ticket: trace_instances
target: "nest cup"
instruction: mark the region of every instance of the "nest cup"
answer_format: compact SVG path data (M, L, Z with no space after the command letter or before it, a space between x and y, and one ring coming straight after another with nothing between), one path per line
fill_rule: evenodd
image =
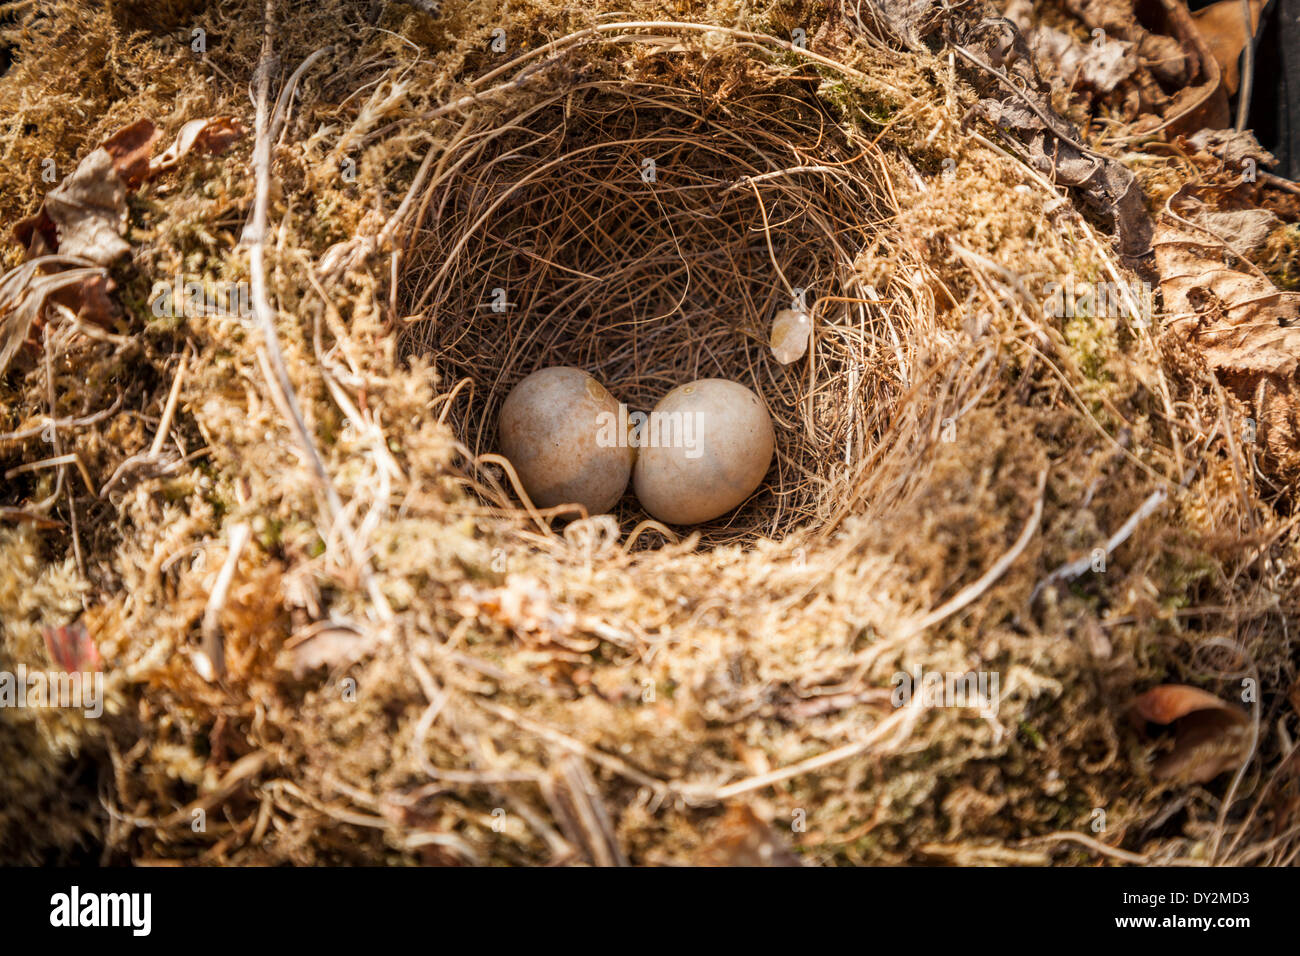
M634 61L617 41L586 47L559 83L551 78L501 100L480 102L436 164L406 255L398 293L412 319L403 340L407 353L428 353L445 387L443 413L474 462L497 449L498 410L513 386L540 367L578 366L598 378L631 411L649 412L667 391L694 378L718 377L740 382L761 396L771 413L777 439L776 459L759 489L741 507L698 529L704 545L755 541L824 526L888 429L895 403L907 385L912 351L908 310L891 307L862 268L863 251L887 248L893 213L883 159L873 145L847 131L818 89L826 79L788 52L732 48L645 53ZM772 319L802 299L814 325L808 354L788 366L777 361L768 345ZM523 507L506 483L472 467L472 484L500 514L517 519ZM648 518L629 491L614 513L625 532Z

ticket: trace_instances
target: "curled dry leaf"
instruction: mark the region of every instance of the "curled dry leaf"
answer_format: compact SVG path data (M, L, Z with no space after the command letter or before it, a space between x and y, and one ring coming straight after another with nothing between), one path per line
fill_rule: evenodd
M96 264L108 265L130 249L122 237L126 221L125 197L128 189L136 188L147 171L149 152L158 133L151 122L143 119L119 131L94 150L56 187L48 193L37 212L16 224L12 235L25 249L30 259L57 252L86 259Z
M29 261L0 279L0 371L1 375L44 308L47 297L53 297L81 319L107 326L115 313L111 296L114 286L105 269L131 250L125 238L127 219L126 197L146 180L172 166L192 150L221 153L243 133L236 120L225 116L187 122L173 144L161 155L151 160L154 146L161 135L153 122L143 118L116 132L85 157L60 184L48 192L38 212L15 225L12 235L26 250Z
M887 3L871 3L858 8L858 13L873 23L879 33L896 39L912 50L923 49L923 41L937 29L942 20L943 7L935 0L893 0Z
M38 218L43 214L54 227L56 243L52 250L62 254L86 259L98 265L107 266L128 252L130 247L123 237L126 227L126 184L117 173L113 156L101 146L95 150L58 186L47 194ZM48 241L48 230L42 226L38 234Z
M47 195L39 211L16 225L14 234L32 256L55 251L88 259L100 265L109 265L130 249L123 237L126 221L125 195L138 189L144 181L177 164L185 155L194 150L212 153L224 152L243 132L236 120L223 116L187 122L167 151L153 159L152 152L161 134L150 119L139 120L113 134L78 164L77 168Z
M1222 385L1247 407L1254 446L1261 451L1260 464L1266 472L1287 483L1300 479L1300 389L1297 360L1300 356L1300 294L1278 290L1266 276L1227 264L1232 257L1228 238L1217 238L1204 229L1165 217L1154 241L1155 260L1170 330L1201 354Z
M1290 376L1295 372L1300 351L1300 328L1293 327L1300 318L1300 294L1279 291L1266 277L1232 268L1224 264L1225 243L1211 235L1167 218L1160 225L1153 244L1165 307L1171 318L1170 328L1201 350L1212 368L1219 372L1241 377Z
M112 158L114 170L126 188L131 191L136 190L151 173L150 160L153 148L161 133L149 119L141 119L119 130L100 145Z
M771 824L765 821L748 804L732 804L717 825L711 839L701 848L697 862L701 865L737 867L795 867L803 865L801 859L790 850L786 842Z
M1221 70L1217 61L1197 30L1191 18L1185 0L1161 0L1163 19L1162 34L1149 33L1152 41L1139 47L1152 69L1153 76L1159 77L1159 62L1169 60L1176 50L1187 64L1189 75L1185 85L1172 94L1162 112L1165 126L1175 133L1207 127L1222 128L1229 125L1230 116L1227 95L1223 87ZM1127 5L1132 14L1134 26L1140 22L1135 3ZM1169 41L1162 45L1161 40Z
M165 151L148 163L148 175L151 177L175 165L191 151L212 154L221 154L243 135L243 128L234 117L220 116L207 119L194 120L184 125L174 141Z
M1026 32L1030 48L1038 58L1039 64L1050 64L1054 71L1070 89L1082 85L1101 93L1109 93L1132 76L1138 65L1133 49L1133 44L1101 35L1092 42L1085 44L1066 33L1049 26L1040 26Z
M1240 81L1239 60L1253 32L1258 30L1260 13L1264 5L1264 0L1248 0L1250 13L1250 29L1248 33L1242 0L1221 0L1191 14L1193 23L1222 71L1224 89L1229 94L1235 94Z
M103 268L64 256L44 256L25 263L0 278L0 375L4 371L25 340L49 298L67 291L87 290L87 309L103 308L95 290L107 290L107 274ZM38 274L41 267L72 266L66 271L46 275Z
M1133 713L1144 720L1163 725L1168 725L1192 712L1209 709L1235 710L1218 696L1189 685L1167 684L1155 687L1136 698L1131 705Z
M1203 129L1186 138L1188 145L1217 157L1234 171L1243 169L1248 161L1253 161L1257 167L1273 167L1277 165L1277 159L1262 147L1251 130L1236 131L1229 129Z
M1208 127L1220 128L1229 124L1228 99L1223 87L1220 66L1189 15L1185 0L1157 0L1151 3L1134 0L1062 0L1061 5L1095 37L1116 38L1132 45L1139 66L1126 83L1123 101L1115 104L1124 120L1136 120L1135 132L1166 128L1176 133Z
M1135 699L1130 711L1141 719L1162 725L1174 725L1175 741L1172 750L1156 759L1152 773L1157 779L1188 783L1205 783L1225 772L1237 769L1248 756L1250 745L1250 729L1246 713L1216 696L1193 686L1169 684L1155 687Z
M1189 219L1221 239L1236 256L1244 259L1260 248L1264 246L1272 232L1282 224L1276 215L1269 210L1256 208L1218 210L1206 208L1199 211Z
M987 18L952 39L965 58L976 66L970 77L981 98L971 111L1021 142L1026 161L1042 174L1058 183L1078 189L1087 204L1110 221L1117 234L1121 255L1140 258L1149 251L1152 227L1143 194L1133 173L1125 166L1084 146L1079 129L1056 113L1051 100L1051 90L1039 74L1027 42L1013 22L1003 18Z

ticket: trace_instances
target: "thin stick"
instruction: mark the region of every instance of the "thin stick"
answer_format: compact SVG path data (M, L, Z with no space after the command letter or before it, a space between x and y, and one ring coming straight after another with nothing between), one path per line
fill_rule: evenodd
M97 423L107 418L118 410L123 402L124 394L119 392L118 396L108 408L81 418L48 419L26 429L8 433L0 433L0 442L24 440L39 435L47 429L56 430L64 428L71 428L82 427Z
M225 675L224 642L219 620L226 603L238 562L249 540L251 532L249 522L239 522L230 531L227 556L206 605L202 621L202 648L193 658L196 668L205 680L212 681Z
M96 494L88 472L77 454L73 452L34 462L25 463L6 471L4 477L10 479L19 474L35 471L51 467L61 467L68 464L75 464L92 496Z
M189 352L188 346L182 356L167 399L159 425L150 449L149 456L154 457L159 455L165 443L178 402L181 387L186 373Z
M288 371L275 325L276 314L269 304L266 285L265 243L268 231L268 211L271 182L270 153L273 120L269 106L271 74L276 61L273 46L276 0L267 0L265 7L265 24L262 50L254 79L256 109L254 154L255 196L252 216L243 233L243 241L248 244L252 307L265 344L265 360L271 372L266 377L276 402L289 422L292 432L321 492L332 527L340 531L379 615L386 620L392 617L391 607L370 571L369 561L347 521L342 502L307 426ZM314 52L308 60L315 63L329 48Z
M321 58L332 51L332 46L327 46L317 50L307 57L292 74L286 83L279 96L270 123L268 140L276 140L286 120L289 104L303 75Z
M1300 185L1287 179L1265 171L1258 171L1258 175L1261 181L1266 184L1282 190L1297 194L1300 194Z
M1148 857L1126 851L1106 845L1084 834L1070 831L1058 831L1027 842L1045 842L1049 841L1077 843L1097 853L1137 865L1147 866L1152 863Z
M1164 502L1167 496L1164 488L1158 488L1152 492L1115 533L1110 536L1102 549L1107 558L1134 533L1140 523L1157 510ZM1087 572L1092 566L1092 555L1062 565L1037 584L1031 595L1031 604L1046 586L1058 580L1072 580Z
M1235 130L1239 132L1246 128L1252 91L1255 60L1256 24L1252 13L1250 0L1240 0L1240 4L1247 41L1243 50L1244 61L1242 66L1241 81L1239 89Z
M342 510L342 504L307 427L286 366L275 324L275 314L268 302L265 274L265 248L271 180L270 169L270 128L268 103L271 73L274 61L273 43L275 0L267 0L265 8L266 20L262 51L254 79L256 108L254 154L255 194L252 218L242 235L249 248L250 276L252 307L264 340L274 376L269 383L279 394L288 412L293 433L323 493L331 519L336 520Z

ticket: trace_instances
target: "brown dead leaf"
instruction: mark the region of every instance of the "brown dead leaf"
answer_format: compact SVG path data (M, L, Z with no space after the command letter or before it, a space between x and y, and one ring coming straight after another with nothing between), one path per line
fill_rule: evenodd
M47 194L38 213L21 221L14 229L15 238L27 248L29 256L55 252L84 259L106 267L128 252L130 247L123 237L126 224L126 194L139 186L149 173L149 157L159 133L151 121L144 118L116 132L81 161L73 172Z
M280 665L290 670L296 679L315 669L343 667L356 662L373 653L381 643L379 637L372 633L363 633L350 625L325 622L313 626L295 635L286 642Z
M870 4L860 12L872 20L879 31L896 39L912 50L922 49L924 39L934 32L943 21L942 8L935 0L891 0L891 2Z
M1257 167L1274 167L1277 163L1276 158L1261 146L1251 130L1236 131L1231 129L1202 129L1185 139L1188 145L1217 157L1234 172L1244 169L1249 161L1253 161Z
M126 184L118 174L113 156L107 149L100 147L90 153L62 183L47 194L43 206L44 213L54 225L57 238L56 250L61 254L85 259L98 265L107 266L129 252L130 246L123 237L126 227Z
M1225 711L1205 710L1188 715L1177 723L1174 749L1156 760L1153 766L1153 774L1157 779L1193 783L1206 783L1223 773L1238 769L1248 756L1250 743L1250 731L1241 718Z
M1236 710L1217 696L1190 685L1167 684L1157 686L1136 698L1131 705L1133 712L1144 720L1163 725L1167 725L1193 712L1208 709Z
M1160 0L1165 19L1164 34L1176 40L1183 53L1195 67L1194 83L1176 93L1164 114L1169 129L1173 132L1201 129L1206 127L1221 128L1229 125L1230 117L1227 96L1222 84L1222 72L1217 61L1196 29L1184 0Z
M1102 36L1092 43L1084 44L1063 31L1047 26L1040 26L1027 33L1029 45L1041 64L1046 65L1071 89L1080 84L1102 93L1109 93L1130 77L1138 67L1132 44Z
M1133 715L1149 722L1174 726L1175 738L1172 750L1157 758L1152 773L1157 779L1188 783L1206 783L1224 772L1237 769L1248 756L1250 744L1250 728L1246 713L1216 696L1193 686L1169 684L1155 687L1135 699L1131 706Z
M12 229L12 237L25 249L28 260L42 256L54 254L58 246L57 228L46 212L44 204L36 213L18 222Z
M1270 235L1282 223L1272 211L1257 208L1235 209L1212 209L1206 208L1198 211L1188 218L1222 240L1237 257L1246 258L1266 243Z
M106 326L111 324L115 311L111 294L115 285L102 269L87 271L90 266L108 267L131 250L125 237L127 214L126 197L147 179L176 164L190 151L217 153L229 147L244 131L232 117L221 116L188 122L166 152L151 161L153 148L161 134L152 121L143 118L117 131L84 158L60 184L48 192L38 211L15 225L12 236L25 248L29 262L0 279L0 370L2 374L51 296L83 320Z
M107 266L128 252L130 247L123 237L126 225L126 194L138 188L151 173L150 156L160 133L150 120L142 119L117 131L81 161L73 172L47 194L39 211L15 226L14 235L33 254L32 240L38 236L51 251L88 260L96 264Z
M84 624L79 620L70 625L43 629L43 639L51 661L66 673L77 673L102 670L103 663L96 646Z
M1220 67L1193 23L1183 0L1059 0L1059 5L1082 24L1088 34L1103 41L1120 40L1132 46L1138 66L1106 105L1134 123L1133 132L1168 129L1176 133L1208 127L1219 128L1229 124L1228 97L1223 90Z
M1220 1L1191 14L1194 25L1222 70L1224 88L1229 95L1235 94L1240 81L1239 62L1242 53L1251 35L1247 32L1243 6L1241 0L1218 0ZM1257 32L1260 14L1265 0L1248 0L1251 20L1251 32Z
M87 283L107 280L107 274L102 268L89 266L63 256L44 256L25 263L0 278L0 374L2 374L27 337L49 298L62 291L86 287ZM38 274L41 267L54 265L72 266L69 270L48 275Z
M119 130L102 143L101 147L108 152L113 161L113 168L128 190L135 191L150 174L150 159L154 145L161 134L152 121L141 119Z
M219 116L206 119L194 120L184 125L174 141L165 151L148 164L148 173L150 177L174 166L191 151L212 154L221 154L243 135L243 128L235 118L227 116Z
M698 864L708 866L747 867L795 867L803 865L801 859L790 850L785 840L770 823L764 820L748 804L732 804L719 821L710 840L699 850Z
M1202 352L1212 369L1236 378L1249 392L1259 376L1291 377L1295 372L1300 351L1300 294L1280 291L1266 277L1224 265L1224 243L1206 233L1165 217L1158 228L1153 244L1165 309L1171 316L1170 328Z
M107 329L112 327L117 309L111 294L117 287L115 282L106 274L95 274L87 277L79 284L62 288L51 296L53 300L65 306L81 320L90 322Z
M982 116L1001 131L1019 139L1029 164L1056 183L1076 188L1091 208L1110 220L1116 232L1121 254L1127 257L1143 257L1149 252L1152 227L1144 195L1133 173L1126 166L1087 147L1078 128L1055 112L1051 99L1051 90L1038 72L1026 40L1012 21L1001 18L985 18L953 39L966 60L977 65L970 77L981 98L970 114Z

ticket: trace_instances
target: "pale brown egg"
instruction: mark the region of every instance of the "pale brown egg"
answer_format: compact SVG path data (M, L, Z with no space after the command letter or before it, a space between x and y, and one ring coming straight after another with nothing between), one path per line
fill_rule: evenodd
M574 503L584 505L590 515L607 512L626 490L636 453L628 438L626 413L620 415L620 405L602 384L580 369L557 365L532 373L514 387L503 404L499 418L499 436L501 451L514 467L533 504L545 508Z
M764 403L754 392L736 382L722 379L701 379L671 390L639 428L637 457L633 477L635 493L647 513L668 524L694 524L711 520L739 506L761 483L773 458L775 440L771 419Z

